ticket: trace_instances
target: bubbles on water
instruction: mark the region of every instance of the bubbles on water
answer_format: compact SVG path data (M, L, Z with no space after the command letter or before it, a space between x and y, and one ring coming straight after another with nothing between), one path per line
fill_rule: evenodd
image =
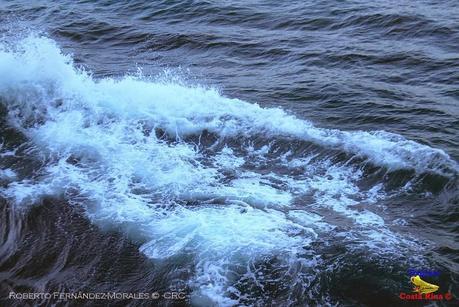
M99 226L115 225L130 236L144 242L139 250L156 261L167 261L179 257L190 257L194 277L190 282L195 289L194 300L200 301L208 299L224 304L233 304L233 298L248 295L234 285L240 283L258 288L267 287L270 281L268 274L287 274L297 266L312 266L320 261L311 245L331 232L352 236L377 251L385 248L393 250L404 240L387 229L383 215L370 205L386 197L381 183L365 188L358 186L364 176L361 167L316 154L294 152L292 142L311 143L321 148L339 150L388 169L413 169L418 172L439 172L446 175L458 166L443 152L385 132L350 132L319 128L280 109L266 108L240 100L223 97L216 90L162 81L150 81L136 77L93 79L88 73L74 68L71 57L63 54L52 40L33 35L19 43L16 49L0 48L0 95L6 102L11 123L25 134L46 158L47 164L34 179L12 182L2 193L17 203L34 203L43 195L64 195L71 204L83 206L89 218ZM205 133L216 135L215 143L209 146L191 142L187 138ZM275 139L286 139L282 154L273 156ZM262 270L260 265L271 261L278 271ZM165 136L157 135L158 130L164 131Z

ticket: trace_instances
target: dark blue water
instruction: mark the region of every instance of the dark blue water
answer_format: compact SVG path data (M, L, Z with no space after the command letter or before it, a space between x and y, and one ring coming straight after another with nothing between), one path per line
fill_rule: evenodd
M408 269L426 269L441 272L425 280L440 286L439 293L452 292L453 300L435 302L440 305L457 302L459 279L459 181L459 4L455 1L378 2L360 1L271 2L267 1L62 1L0 1L1 220L0 229L0 305L23 306L25 301L8 299L9 292L166 292L173 288L187 294L185 299L91 301L87 300L31 300L28 304L88 305L109 303L134 306L158 304L208 306L217 305L294 306L311 305L370 306L407 304L398 297L401 292L412 293ZM423 305L431 301L424 300L413 303Z

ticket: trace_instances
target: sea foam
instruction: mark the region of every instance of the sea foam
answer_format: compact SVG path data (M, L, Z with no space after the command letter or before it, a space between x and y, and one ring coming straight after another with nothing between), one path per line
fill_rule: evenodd
M40 174L26 180L12 182L1 193L18 204L35 203L43 195L63 195L71 204L83 206L90 220L102 227L115 226L143 243L139 250L152 259L165 260L186 254L193 259L194 278L190 283L195 290L194 299L197 303L205 298L223 305L233 305L238 295L227 272L238 266L256 262L265 256L282 258L285 263L300 261L299 252L314 240L335 227L316 212L330 210L349 219L362 234L384 243L388 236L402 240L385 228L384 218L369 210L356 210L355 205L362 201L373 203L385 196L379 185L362 192L357 184L363 174L357 167L334 164L325 158L319 161L309 156L301 156L278 162L278 167L306 169L306 174L294 177L287 173L261 172L244 166L249 162L262 162L269 150L269 140L281 137L310 142L326 148L338 149L390 170L401 169L437 173L447 176L457 171L457 165L445 152L384 131L346 131L320 128L279 108L263 108L257 104L224 97L215 89L132 76L96 79L84 70L75 68L71 57L63 54L54 41L48 38L32 35L18 43L14 48L0 46L0 96L8 111L9 123L24 133L34 146L38 148L47 164ZM221 140L259 136L266 138L266 144L259 148L249 147L242 156L240 148L224 147L206 152L195 143L183 141L187 136L199 135L204 132L211 133ZM309 207L301 200L302 195L312 195L313 202ZM155 133L158 129L166 133L169 139L161 138Z

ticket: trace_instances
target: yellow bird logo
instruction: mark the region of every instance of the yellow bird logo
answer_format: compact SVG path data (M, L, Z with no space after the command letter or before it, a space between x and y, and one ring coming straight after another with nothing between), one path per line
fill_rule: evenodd
M422 280L419 275L417 275L411 277L411 281L414 285L414 287L413 291L419 293L423 294L432 293L438 290L439 288L439 286L431 284L427 282Z

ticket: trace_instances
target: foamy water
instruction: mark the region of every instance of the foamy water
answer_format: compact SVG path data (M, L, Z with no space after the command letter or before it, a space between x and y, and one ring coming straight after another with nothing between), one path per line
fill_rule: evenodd
M224 97L216 89L146 76L127 76L120 78L93 78L91 73L75 67L71 55L64 55L54 41L45 37L32 35L17 43L14 48L3 45L0 49L0 94L7 109L9 123L26 136L32 157L44 165L32 178L17 179L13 170L2 170L1 177L10 182L1 193L18 206L26 208L46 196L62 197L72 205L82 207L92 223L104 229L119 229L139 244L139 251L154 261L174 263L184 257L190 270L189 285L193 291L191 302L198 305L213 302L222 305L235 305L242 298L256 294L241 292L233 286L238 283L267 283L271 277L251 272L250 267L257 268L272 260L285 275L278 280L286 282L289 271L298 266L312 270L323 262L320 254L303 255L305 248L314 251L312 244L332 234L355 242L351 249L365 249L370 254L389 253L395 257L402 249L409 254L423 248L391 227L394 222L378 204L406 190L426 173L450 178L457 175L458 165L444 151L414 142L396 134L383 131L346 131L320 128L282 108L264 108L255 103ZM404 185L391 190L381 178L363 185L367 165L387 173L406 170L413 177ZM315 147L315 152L308 153L295 147L297 143ZM346 159L337 161L335 151L345 155ZM280 142L291 144L281 148ZM310 286L303 280L303 288Z

